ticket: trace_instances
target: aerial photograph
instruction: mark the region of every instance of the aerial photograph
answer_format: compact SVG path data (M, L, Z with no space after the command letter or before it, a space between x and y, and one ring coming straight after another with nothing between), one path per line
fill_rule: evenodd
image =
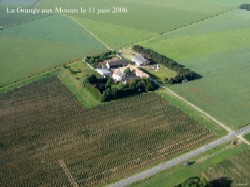
M0 187L191 187L250 187L250 0L0 0Z

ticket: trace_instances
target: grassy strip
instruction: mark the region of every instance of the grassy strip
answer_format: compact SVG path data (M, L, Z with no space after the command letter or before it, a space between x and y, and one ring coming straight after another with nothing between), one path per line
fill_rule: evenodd
M189 115L189 116L207 127L217 134L218 137L221 137L226 135L228 133L218 125L217 125L213 122L204 116L199 113L199 112L187 105L181 101L172 96L165 91L166 90L161 89L159 90L158 90L155 92L163 96L163 98L164 98L174 105L176 106L183 111Z
M250 142L250 133L249 133L245 135L244 134L244 138L248 141Z
M44 79L52 77L57 76L61 68L60 67L56 67L56 68L46 71L42 72L42 73L31 76L30 76L27 78L15 81L14 82L0 87L0 94L4 93L13 89L22 87L23 86L31 83L35 81Z
M177 165L170 169L159 173L142 181L140 181L131 185L132 186L148 187L155 186L159 186L157 187L163 186L165 187L170 186L174 186L192 176L200 176L201 172L202 172L208 168L216 165L224 160L248 150L248 146L246 144L242 143L237 146L234 147L229 149L222 152L219 150L221 150L229 145L228 143L207 152L199 156L193 158L193 161L215 154L215 156L212 156L206 160L205 160L201 162L194 163L194 165L190 166L184 166L181 164Z
M59 78L73 94L85 107L90 108L98 105L102 103L93 96L83 87L83 86L80 80L78 80L73 76L71 74L68 70L62 69L60 73Z

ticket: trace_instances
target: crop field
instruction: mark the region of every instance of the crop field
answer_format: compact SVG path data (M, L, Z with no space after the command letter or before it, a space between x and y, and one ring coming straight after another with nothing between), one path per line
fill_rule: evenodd
M235 129L247 125L250 120L248 112L250 109L250 100L249 73L250 69L249 62L250 56L249 52L250 46L250 13L242 10L234 10L227 13L181 29L164 35L156 39L143 42L141 44L158 52L172 58L203 76L201 80L192 81L187 84L177 85L171 86L172 89L187 99L226 124L230 127Z
M215 166L209 169L203 173L204 176L213 182L215 186L249 186L250 182L250 177L249 179L250 173L250 166L249 168L250 162L250 151L248 151L236 156L225 160L219 163Z
M4 29L0 31L0 53L1 59L0 66L1 64L0 75L0 85L15 81L15 80L24 78L29 75L38 73L42 71L65 63L77 58L82 58L82 57L100 52L106 51L106 48L85 30L67 18L62 16L50 16L45 18L35 20L35 21L24 23L20 25Z
M37 3L38 0L0 0L0 6L23 6L28 7L26 6L31 6Z
M209 17L228 10L238 5L238 3L243 2L243 0L236 2L232 0L228 1L224 0L213 2L206 0L195 0L187 1L183 0L176 2L169 0L162 1L158 0L156 1L142 0L134 1L130 0L126 1L106 0L100 0L94 1L88 0L84 1L84 4L78 0L69 1L65 0L58 1L56 0L43 0L39 6L45 8L52 8L56 6L59 6L71 8L76 8L80 9L81 5L85 8L92 7L96 7L96 9L112 9L112 7L122 7L127 9L128 13L112 14L73 14L67 15L71 17L78 23L94 33L102 40L110 46L114 48L119 48L155 35L164 32L169 31L182 26L191 24L189 23L200 21L201 19ZM153 15L151 16L145 16L147 15Z
M30 21L39 17L41 17L45 15L37 14L13 14L7 13L7 6L9 9L19 7L19 6L26 7L30 7L35 5L37 1L38 0L0 0L0 27L11 26L15 25L28 21Z
M1 151L0 160L1 167L0 171L1 177L0 186L7 186L25 185L34 186L61 186L76 182L81 186L91 186L105 184L162 161L194 148L210 140L216 136L211 130L200 124L178 109L156 94L145 94L109 103L90 109L85 109L56 77L39 81L0 95L0 147ZM66 176L72 176L70 182Z
M17 16L18 15L6 14L6 7L2 6L1 5L0 3L0 28L7 26L13 26L19 24L36 19L42 17L42 15L36 14L35 15L31 14L21 14Z

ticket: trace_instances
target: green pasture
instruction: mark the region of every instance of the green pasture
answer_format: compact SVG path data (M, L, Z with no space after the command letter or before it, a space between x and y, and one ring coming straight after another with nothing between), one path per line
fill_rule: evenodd
M247 139L250 143L250 133L249 133L243 136L245 137L243 138Z
M114 48L119 48L155 35L164 32L170 31L180 27L182 27L201 20L208 17L214 16L219 13L227 11L238 6L242 0L236 2L232 0L226 2L223 0L211 3L211 1L193 0L189 1L181 0L177 2L169 0L162 1L158 0L157 1L141 0L134 1L130 0L126 1L106 0L95 0L97 1L85 0L84 2L77 0L67 1L69 0L61 0L60 2L56 0L44 0L38 5L43 8L53 8L57 6L80 9L80 7L86 8L95 7L97 12L98 9L112 9L112 7L121 7L125 8L129 11L124 14L80 14L82 13L74 14L69 14L66 16L71 16L80 24L87 28L110 46Z
M112 48L115 48L122 47L127 44L132 44L138 41L145 39L149 36L153 36L157 34L156 33L148 31L141 30L131 27L117 25L110 23L99 21L95 21L90 19L86 19L81 17L70 17L76 23L84 28L86 28L90 31L92 32L99 38L107 44Z
M38 0L0 0L0 6L26 6L24 7L29 6L31 6L37 3L37 1L40 1Z
M0 31L0 53L1 59L0 63L1 67L0 72L0 85L6 84L26 77L29 75L38 73L45 70L68 62L74 59L101 52L107 49L86 31L66 17L60 16L51 16L45 18L23 24Z
M88 90L83 87L83 83L82 80L88 76L91 75L95 74L96 76L100 76L99 75L96 71L89 68L86 63L81 61L76 61L68 65L67 64L67 69L63 68L61 70L58 77L64 84L81 103L87 108L91 108L97 106L101 104L101 102L92 95ZM79 73L73 74L71 73L70 69L79 71Z
M174 78L176 76L176 72L173 71L168 69L168 68L164 66L160 66L160 69L158 70L151 69L154 67L156 68L156 65L151 65L149 66L145 66L140 68L144 71L144 72L150 75L150 77L158 81L159 83L164 84L165 84L164 81L167 77L167 79Z
M247 154L248 150L248 146L247 145L243 143L235 147L230 147L230 145L229 144L225 144L214 149L206 152L198 156L191 159L190 162L196 162L192 165L187 167L182 164L180 164L169 169L158 173L146 179L130 185L132 187L149 187L153 186L162 187L172 187L184 181L190 177L199 176L210 167L215 167L226 159L229 159L240 154Z
M0 28L3 27L8 26L12 26L20 24L28 21L32 21L33 20L41 17L46 15L37 14L33 15L34 14L6 14L7 10L5 6L1 6L0 4Z
M228 183L231 186L249 186L250 180L250 176L249 178L250 172L250 166L249 168L250 162L250 152L249 150L247 151L242 153L238 155L224 160L213 167L206 170L203 174L205 177L212 181L216 181L215 185L213 186L229 186Z
M243 10L236 10L231 12L209 20L207 24L206 21L199 23L193 25L165 35L156 39L143 42L141 44L173 59L202 75L202 79L194 81L185 84L170 86L173 90L215 117L230 127L235 129L244 126L249 123L250 98L249 75L250 68L249 63L250 56L249 52L250 46L250 13Z

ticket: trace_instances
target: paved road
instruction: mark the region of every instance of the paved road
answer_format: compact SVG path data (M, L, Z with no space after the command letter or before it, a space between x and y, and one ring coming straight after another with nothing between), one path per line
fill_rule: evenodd
M123 187L128 185L132 183L143 179L147 177L149 177L157 173L157 172L165 170L171 167L190 159L191 158L216 147L233 139L239 136L243 133L247 133L250 132L250 125L247 126L236 131L234 131L230 133L226 136L208 144L196 149L181 156L177 157L174 159L163 163L148 170L144 171L140 173L122 180L110 185L107 186L109 187Z

